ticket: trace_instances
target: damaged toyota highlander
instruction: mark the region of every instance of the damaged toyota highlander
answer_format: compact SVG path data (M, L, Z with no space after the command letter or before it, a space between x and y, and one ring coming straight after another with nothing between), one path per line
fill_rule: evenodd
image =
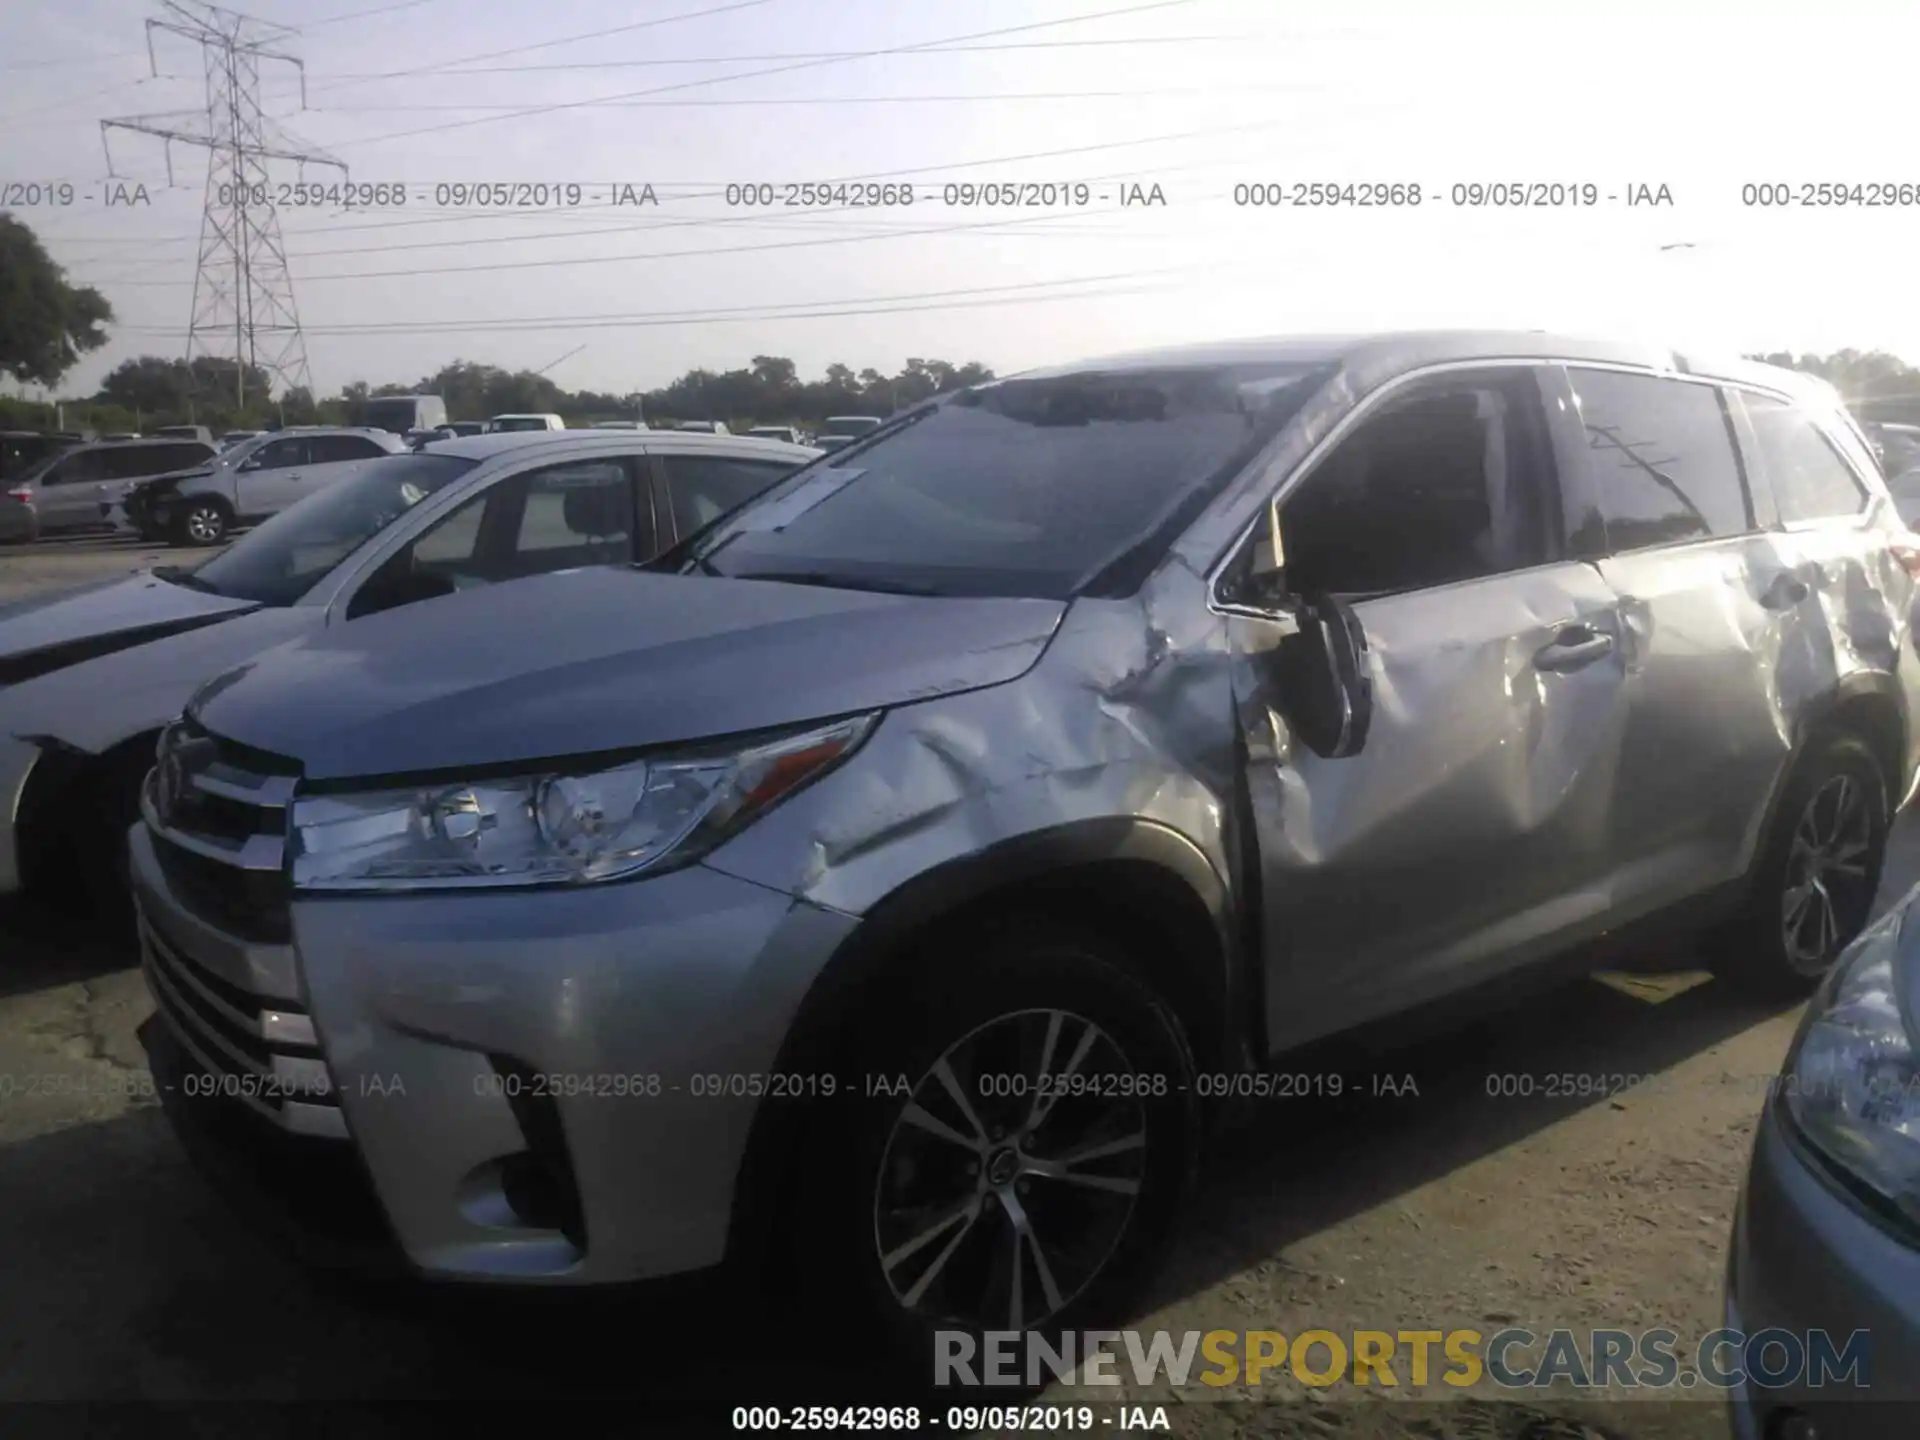
M205 686L162 742L130 846L155 1018L144 1031L176 1131L212 1175L321 1256L453 1280L582 1286L742 1262L840 1298L877 1333L923 1350L935 1329L1072 1328L1113 1309L1159 1250L1193 1169L1214 1078L1379 1016L1592 953L1655 925L1701 936L1726 977L1774 994L1812 986L1867 919L1892 813L1915 769L1914 553L1863 438L1829 389L1774 368L1538 334L1447 333L1213 345L1040 371L935 398L790 478L656 565L554 574L422 603L268 652Z

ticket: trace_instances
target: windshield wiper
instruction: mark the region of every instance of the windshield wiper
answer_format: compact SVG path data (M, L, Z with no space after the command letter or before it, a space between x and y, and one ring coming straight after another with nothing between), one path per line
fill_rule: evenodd
M155 566L152 572L156 577L168 582L209 594L218 595L224 594L217 586L191 571L185 571L175 565Z
M761 571L731 574L726 578L806 585L865 592L934 597L942 596L944 592L936 588L891 580L869 580L823 570L797 570L793 571Z

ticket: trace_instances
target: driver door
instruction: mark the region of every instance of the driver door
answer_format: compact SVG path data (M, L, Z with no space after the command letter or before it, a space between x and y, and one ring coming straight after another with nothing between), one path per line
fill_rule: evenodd
M1281 568L1272 604L1227 603L1237 699L1246 751L1246 807L1260 867L1269 1032L1276 1047L1302 1042L1454 990L1559 947L1603 923L1609 806L1621 733L1623 681L1616 596L1593 566L1564 560L1555 458L1537 366L1454 370L1399 386L1361 409L1282 491L1278 512ZM1328 707L1279 656L1283 640L1326 611L1329 594L1365 637L1358 661L1371 690L1370 718L1359 750L1336 759L1314 752L1305 737L1339 732L1309 721Z

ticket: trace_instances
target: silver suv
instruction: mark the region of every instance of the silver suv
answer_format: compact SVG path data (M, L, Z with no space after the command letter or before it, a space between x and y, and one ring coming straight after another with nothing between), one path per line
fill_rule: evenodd
M1914 537L1896 525L1870 451L1830 390L1783 370L1545 335L1466 333L1229 344L1064 367L942 396L813 463L655 568L553 575L422 604L268 653L205 687L161 743L131 861L160 1021L146 1034L171 1089L174 1122L235 1196L265 1194L433 1277L585 1285L780 1257L877 1328L925 1352L935 1330L1078 1326L1110 1307L1160 1246L1190 1173L1207 1100L1304 1042L1566 957L1604 957L1656 924L1710 933L1715 965L1762 990L1809 986L1866 920L1893 810L1915 769ZM270 1166L298 1151L291 1192Z
M369 462L408 449L400 438L380 429L312 427L269 432L237 443L193 469L157 477L132 488L121 501L128 523L150 541L164 539L181 546L212 546L223 542L233 527L256 523L291 506L320 488L359 473Z

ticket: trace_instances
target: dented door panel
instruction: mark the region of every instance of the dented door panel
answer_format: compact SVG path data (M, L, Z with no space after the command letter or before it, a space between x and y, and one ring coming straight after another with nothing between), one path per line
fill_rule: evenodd
M1599 567L1620 596L1630 718L1623 749L1620 792L1610 839L1618 864L1618 897L1622 922L1663 904L1738 878L1745 868L1760 818L1793 744L1793 719L1811 692L1832 688L1833 665L1826 641L1797 620L1794 607L1774 608L1790 582L1768 536L1755 535L1609 557Z
M1285 620L1233 616L1237 702L1249 752L1247 783L1262 862L1265 940L1270 961L1269 1018L1276 1044L1300 1042L1468 982L1597 930L1607 914L1612 800L1626 714L1616 596L1593 566L1571 562L1358 604L1368 641L1375 700L1371 736L1360 755L1328 761L1290 742L1259 660L1287 628Z

